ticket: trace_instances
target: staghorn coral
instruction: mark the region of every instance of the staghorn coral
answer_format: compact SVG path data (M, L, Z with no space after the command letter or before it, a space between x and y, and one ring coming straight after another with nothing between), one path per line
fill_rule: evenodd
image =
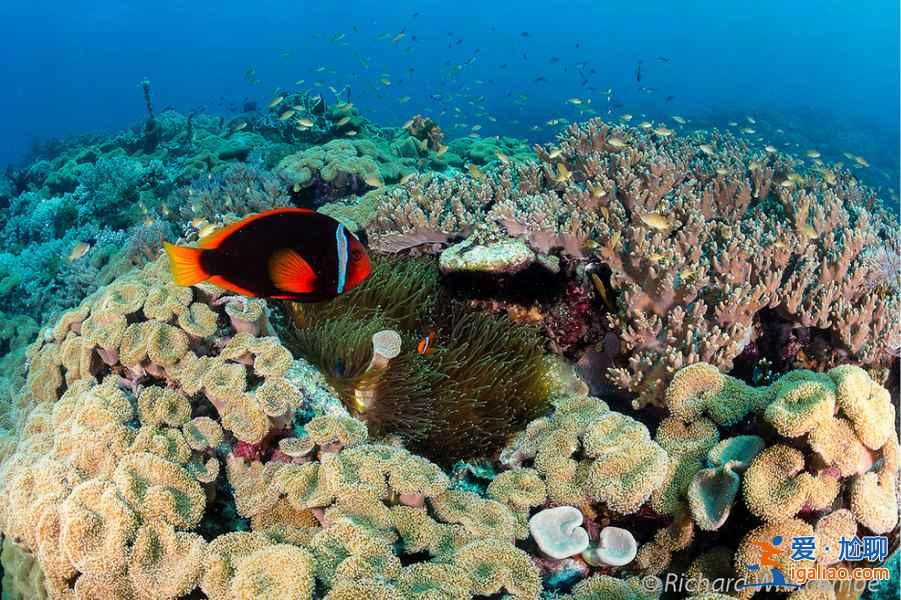
M901 298L894 286L874 284L885 279L878 257L898 247L894 219L877 206L874 191L860 184L847 170L824 179L781 153L767 154L728 134L716 131L669 137L594 120L567 128L552 151L536 146L537 161L507 165L486 174L412 179L386 194L365 227L376 250L393 253L408 250L436 252L465 237L464 247L495 244L512 238L524 241L536 261L553 252L572 262L587 261L609 271L607 326L621 342L607 381L638 396L635 405L662 404L667 382L680 367L703 361L725 371L758 357L761 349L779 358L778 369L812 365L822 369L853 361L869 369L878 380L884 383L900 333L895 314ZM459 248L451 247L448 268L467 263L458 259ZM716 146L712 154L702 148Z

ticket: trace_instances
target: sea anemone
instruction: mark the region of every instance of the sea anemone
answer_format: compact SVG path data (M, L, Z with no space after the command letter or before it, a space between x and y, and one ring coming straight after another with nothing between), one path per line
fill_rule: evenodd
M504 318L469 310L443 294L435 267L424 261L375 259L371 278L348 295L326 304L288 304L292 322L288 344L294 352L318 366L350 410L366 421L372 436L398 435L411 449L442 463L489 454L503 445L507 438L546 409L549 392L547 375L552 365L545 357L542 340L534 328L509 322ZM373 369L373 336L388 329L401 336L401 352ZM418 343L423 336L434 332L432 353L420 353Z

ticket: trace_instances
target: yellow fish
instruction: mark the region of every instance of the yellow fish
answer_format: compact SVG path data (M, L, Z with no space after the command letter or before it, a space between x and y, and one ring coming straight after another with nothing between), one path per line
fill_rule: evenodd
M278 117L280 121L284 121L289 119L296 114L296 111L290 109L285 111Z
M549 158L552 159L558 158L562 154L562 150L558 148L553 148L548 154Z
M653 132L657 135L663 137L667 137L671 136L674 132L670 129L662 126L653 129Z
M556 164L556 174L553 180L556 183L561 184L567 182L571 178L572 174L568 169L564 163L560 162Z
M633 118L633 115L627 113L621 116L620 119L626 122L630 122Z
M820 158L821 155L818 151L814 149L810 149L805 152L805 156L809 158L815 159Z
M283 96L277 96L271 100L269 104L269 108L273 108L279 104L283 101L285 97Z
M496 151L495 152L496 156L499 161L504 164L509 164L510 160L508 156L498 150Z
M712 145L708 144L702 144L698 147L703 153L709 156L715 156L716 152Z
M308 128L314 127L314 123L311 119L307 118L302 118L297 121L298 125Z
M638 124L638 128L646 130L652 128L652 124L648 121L643 121Z
M641 214L640 217L641 221L647 226L658 231L664 231L670 229L672 225L668 218L661 214L656 212Z
M609 311L613 311L615 308L607 292L606 286L597 274L591 271L590 275L593 285L599 296Z
M478 180L482 181L487 177L478 167L475 163L470 163L467 167L468 170L471 175Z
M588 181L587 186L593 199L599 199L606 195L606 190L599 184L594 184Z
M379 188L385 185L384 184L379 175L369 175L363 180L366 184L374 188Z
M685 125L687 122L687 120L679 115L675 115L671 117L675 122L681 125Z
M772 153L770 154L777 152L777 148L771 145L767 145L763 149L768 153Z
M804 223L799 229L799 233L810 240L814 240L819 237L815 229L808 223Z
M448 145L439 145L439 146L436 151L436 155L440 157L441 156L446 153L448 149Z
M336 127L341 127L345 125L350 121L351 117L349 116L345 116L335 123Z
M72 249L68 257L69 262L73 262L84 256L91 248L91 244L81 241L75 244Z

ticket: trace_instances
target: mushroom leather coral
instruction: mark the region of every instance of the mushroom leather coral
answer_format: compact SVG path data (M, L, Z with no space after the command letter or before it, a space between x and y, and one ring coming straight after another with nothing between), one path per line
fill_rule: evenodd
M805 370L788 371L769 386L753 387L720 372L706 363L694 363L675 373L663 396L670 414L658 427L656 439L670 455L671 465L660 495L652 499L652 506L662 513L688 515L688 525L715 532L714 539L731 546L737 534L746 533L736 555L736 569L742 574L738 558L748 553L755 531L771 531L789 535L779 529L784 523L803 531L814 528L824 542L816 547L835 547L836 531L888 535L897 545L899 493L898 435L888 426L895 423L895 409L888 392L859 366L843 365L822 373ZM659 543L643 545L638 556L646 558L646 570L664 568L670 560ZM835 562L835 556L824 551L820 560ZM747 521L760 527L747 534ZM742 515L733 520L729 512ZM737 507L741 503L750 515Z
M369 442L365 423L340 414L340 401L331 399L332 414L318 416L301 426L286 416L324 393L323 381L307 376L275 337L257 337L235 326L219 291L208 286L173 290L161 261L112 283L42 333L29 350L29 373L16 401L22 408L11 448L0 464L0 529L3 533L7 583L23 597L178 598L202 590L209 598L311 598L317 585L336 598L357 589L426 590L458 597L506 591L515 597L535 598L542 585L527 554L513 545L517 519L507 504L467 492L448 490L449 480L437 465L398 447ZM106 335L93 335L111 314L127 318L128 326ZM165 328L168 343L147 334L151 328ZM196 319L199 305L210 311L199 328ZM524 509L540 498L511 499ZM66 343L79 349L71 357L62 352ZM83 323L97 315L92 325L85 336ZM396 553L408 556L403 566Z

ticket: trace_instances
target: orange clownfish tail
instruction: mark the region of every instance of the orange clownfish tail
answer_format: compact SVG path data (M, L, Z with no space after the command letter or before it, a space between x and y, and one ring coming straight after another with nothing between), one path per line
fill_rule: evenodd
M201 256L206 250L198 248L179 246L164 241L163 246L170 260L170 271L174 280L178 285L185 286L193 285L209 279L210 275L201 267Z

